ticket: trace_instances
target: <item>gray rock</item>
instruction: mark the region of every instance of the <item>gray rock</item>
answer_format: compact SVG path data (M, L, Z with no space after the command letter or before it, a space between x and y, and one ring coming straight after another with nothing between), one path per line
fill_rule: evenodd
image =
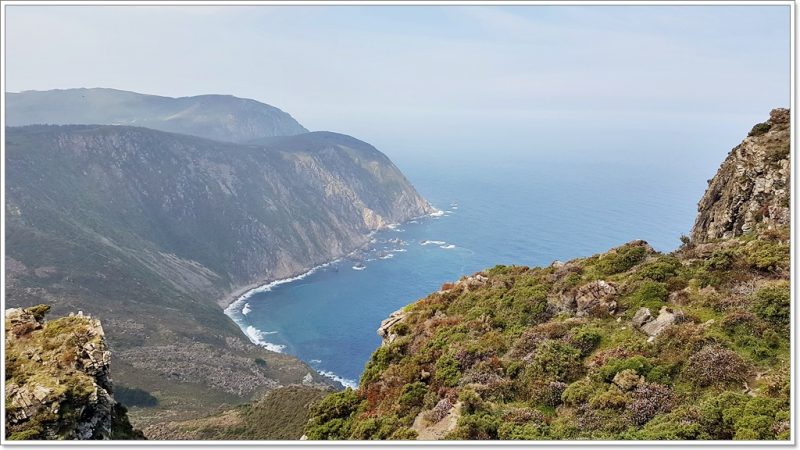
M665 306L660 309L658 317L653 318L648 308L640 308L635 315L633 319L633 326L637 329L651 337L655 337L662 332L668 327L676 323L677 315Z
M401 321L406 317L407 313L401 309L390 314L390 316L382 321L376 333L382 338L382 346L386 346L392 343L399 336L395 333L391 333L390 328Z
M772 111L768 122L756 126L747 138L732 150L715 175L698 205L698 215L691 234L693 243L699 244L720 238L730 238L754 230L760 223L769 228L789 224L790 216L789 204L791 167L789 159L790 135L789 128L790 110L778 108ZM701 248L700 255L705 254L705 248Z

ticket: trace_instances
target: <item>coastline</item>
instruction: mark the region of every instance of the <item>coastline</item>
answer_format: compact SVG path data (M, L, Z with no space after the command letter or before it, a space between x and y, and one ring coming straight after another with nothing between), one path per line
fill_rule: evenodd
M366 236L367 240L364 244L349 252L323 263L304 270L294 275L284 278L255 282L238 288L221 298L218 303L223 309L223 313L237 325L248 340L252 343L269 351L283 353L284 346L271 343L262 338L272 332L265 332L245 323L244 319L246 315L243 311L247 304L247 300L256 294L270 291L277 286L301 280L324 268L336 263L368 247L372 242L372 237L379 232L394 229L404 223L429 217L441 217L445 212L430 205L434 212L410 218L400 223L391 224L371 232ZM357 388L357 380L351 380L343 378L332 372L314 368L309 366L319 374L336 382L345 387ZM306 365L310 363L301 359Z
M332 264L357 252L369 246L371 238L378 232L385 231L414 220L422 219L428 217L440 217L444 215L444 211L429 205L434 212L410 218L400 223L390 224L382 228L372 231L366 236L369 240L357 248L353 250L328 261L313 267L284 278L274 279L266 279L254 282L244 286L237 288L216 302L224 310L226 315L229 308L243 297L248 298L248 293L265 292L269 290L258 290L270 286L274 286L288 282L304 278L315 271Z

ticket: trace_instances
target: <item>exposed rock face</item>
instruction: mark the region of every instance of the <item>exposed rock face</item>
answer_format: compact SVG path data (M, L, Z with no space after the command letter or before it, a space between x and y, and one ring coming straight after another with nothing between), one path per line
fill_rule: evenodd
M767 122L756 125L744 141L732 150L710 183L705 194L698 204L698 215L691 234L692 239L696 244L719 238L737 236L752 230L759 222L768 227L788 224L790 219L789 201L790 189L790 113L788 109L774 109Z
M616 309L617 304L614 299L617 293L616 287L612 284L602 280L598 280L589 283L579 288L575 295L575 302L577 309L576 316L581 317L593 314L613 313Z
M616 299L617 293L617 289L614 284L601 280L596 280L579 287L579 288L560 293L551 303L556 312L565 312L574 314L578 317L597 316L606 316L615 312L617 307Z
M12 308L5 313L7 365L6 382L6 439L142 439L141 433L131 428L125 409L112 398L112 382L109 375L111 355L105 344L105 334L98 320L79 314L47 322L42 318L49 307L41 306L26 309Z
M405 311L401 309L390 314L390 316L382 321L376 333L381 337L383 347L390 344L399 336L395 333L391 332L392 327L403 320L406 315Z
M649 308L643 307L638 309L633 318L633 323L634 327L651 337L655 337L662 332L668 327L676 322L677 316L674 312L665 306L660 309L658 317L653 318Z

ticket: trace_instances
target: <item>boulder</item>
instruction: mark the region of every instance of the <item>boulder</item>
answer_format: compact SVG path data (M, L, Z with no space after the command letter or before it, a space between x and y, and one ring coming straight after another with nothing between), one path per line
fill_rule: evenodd
M611 314L616 311L617 304L615 300L617 295L617 288L612 284L602 280L598 280L589 283L579 288L574 295L576 311L576 315L580 317L596 315L602 315Z
M661 333L668 327L676 323L678 315L669 308L665 306L660 309L658 317L654 318L648 308L642 307L636 313L632 321L634 327L649 336L654 337Z

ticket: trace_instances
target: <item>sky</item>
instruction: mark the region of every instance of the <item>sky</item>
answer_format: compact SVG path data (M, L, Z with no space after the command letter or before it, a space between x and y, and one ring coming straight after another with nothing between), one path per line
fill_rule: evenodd
M618 161L640 159L657 163L686 164L695 159L715 167L754 123L765 121L771 108L790 105L790 7L786 5L742 6L488 6L38 6L6 5L6 91L81 87L108 87L170 97L215 93L256 99L287 111L309 129L343 132L372 143L395 159L494 157Z

